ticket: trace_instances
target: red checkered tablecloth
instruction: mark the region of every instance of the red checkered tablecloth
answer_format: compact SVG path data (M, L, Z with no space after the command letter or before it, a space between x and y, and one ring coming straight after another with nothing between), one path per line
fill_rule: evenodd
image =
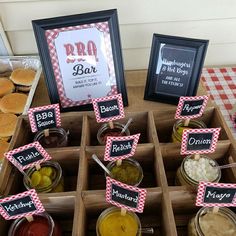
M236 139L236 128L234 128L233 123L230 116L232 109L233 106L236 102L236 66L235 68L229 67L225 67L227 68L205 68L203 69L201 78L211 99L218 105L224 117L227 124L231 130L233 134L233 135Z

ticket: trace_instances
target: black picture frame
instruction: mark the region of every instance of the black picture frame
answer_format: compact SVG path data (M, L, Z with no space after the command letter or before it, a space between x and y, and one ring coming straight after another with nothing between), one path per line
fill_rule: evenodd
M209 41L207 40L189 38L157 34L153 34L152 44L145 89L144 98L146 100L156 101L173 104L178 104L179 98L181 96L196 96L202 69Z
M128 106L128 101L124 76L124 70L120 38L118 18L116 9L107 10L80 14L43 19L33 20L32 23L38 49L44 73L50 99L52 104L59 103L61 111L80 111L93 109L91 100L94 98L108 96L117 93L121 93L124 106ZM64 43L67 39L69 43ZM90 67L85 66L90 65Z

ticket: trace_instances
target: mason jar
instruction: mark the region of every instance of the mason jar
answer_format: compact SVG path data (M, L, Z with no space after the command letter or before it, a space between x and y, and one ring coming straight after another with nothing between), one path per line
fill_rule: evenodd
M41 213L35 214L33 216L33 221L29 222L25 217L17 219L12 223L10 227L8 232L8 236L32 236L30 235L39 236L62 236L61 228L60 228L59 224L55 222L49 214L45 212Z
M234 212L227 208L223 207L219 208L218 212L213 212L213 207L203 207L197 212L196 216L192 218L189 222L188 227L188 236L214 236L218 235L225 236L235 236L236 234L236 215Z
M36 167L32 167L26 170L25 174L26 172L27 178L25 175L23 179L24 186L25 186L27 190L34 188L35 189L37 193L48 193L63 192L64 190L64 178L63 178L61 166L57 162L51 161L47 161L40 164L41 168L37 171Z
M175 182L176 185L188 186L189 187L193 190L197 190L199 182L201 181L214 182L216 183L220 181L221 175L221 170L219 167L218 163L214 160L204 155L200 155L200 159L194 159L194 155L189 155L184 158L182 162L180 167L177 170Z
M118 236L116 235L123 236L141 236L141 223L137 215L133 212L131 212L127 211L125 215L121 215L121 208L114 207L110 207L102 212L98 218L96 225L96 235L99 236Z
M124 133L121 134L122 129L126 126L122 124L117 122L113 122L114 127L115 128L111 129L109 123L106 123L102 125L99 129L97 133L97 139L100 145L105 145L107 137L110 136L129 136L130 134L130 132L128 128L126 129Z
M61 127L57 128L50 128L49 131L49 136L45 136L44 130L37 132L34 138L34 141L38 141L44 148L51 148L60 147L64 147L68 145L68 135L66 131L62 128Z
M126 158L128 159L123 159L121 165L118 166L116 163L118 162L116 161L112 161L108 163L107 168L111 172L112 176L110 176L116 180L129 185L136 186L137 188L141 182L143 178L143 172L142 168L138 162L138 161L135 160L131 158ZM107 176L107 174L105 171L105 176Z
M171 139L171 142L176 143L181 143L182 139L183 130L186 129L194 129L203 128L207 128L206 124L202 121L196 120L190 120L188 126L184 126L184 120L177 120L174 125L173 128Z

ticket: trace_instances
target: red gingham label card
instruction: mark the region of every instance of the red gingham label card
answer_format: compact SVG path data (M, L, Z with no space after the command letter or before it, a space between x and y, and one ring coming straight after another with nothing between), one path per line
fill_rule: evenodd
M104 160L107 161L111 161L115 160L124 159L134 155L135 153L138 142L140 135L141 134L135 134L137 135L128 136L114 137L108 136L106 142Z
M59 104L54 104L50 105L32 108L28 110L28 115L32 132L36 132L42 130L61 126L61 120L60 109Z
M31 216L34 214L40 213L45 211L45 210L41 202L38 197L36 192L35 189L31 189L31 190L11 196L6 198L0 199L0 213L3 217L3 218L7 220L16 219L24 217Z
M235 207L236 205L236 184L215 183L205 182L200 182L198 189L196 203L197 206L212 207L228 207L232 206Z
M37 140L36 142L34 142L10 151L4 154L6 158L22 172L25 169L27 169L43 162L47 161L51 159L51 157L46 151L40 144Z
M175 119L185 119L196 118L201 117L207 104L208 98L208 96L194 96L192 97L180 97L176 112L175 117Z
M181 155L190 154L202 154L211 153L215 151L219 135L221 128L208 128L206 129L185 129L183 132L181 146Z
M144 208L145 200L147 191L144 189L139 188L122 183L113 179L107 176L106 181L106 201L118 207L127 209L129 211L137 212L142 213Z
M124 108L121 94L117 94L117 95L110 96L94 99L92 101L93 106L97 122L107 122L123 118L125 117Z

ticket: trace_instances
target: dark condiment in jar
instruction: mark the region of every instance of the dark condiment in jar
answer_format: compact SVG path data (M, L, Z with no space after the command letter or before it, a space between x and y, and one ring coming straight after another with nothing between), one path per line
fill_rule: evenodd
M25 218L21 218L14 221L9 230L8 235L11 236L62 236L62 231L60 225L52 219L52 217L45 212L37 215L33 215L33 221L29 221Z
M108 136L118 137L121 136L126 136L126 135L125 133L121 133L121 130L117 128L113 128L115 129L107 129L103 134L102 132L100 139L101 137L101 140L105 143Z
M52 128L50 129L49 130L49 135L47 136L45 136L44 131L41 131L37 133L34 139L34 141L38 141L44 148L49 148L62 147L67 146L68 142L68 139L66 131L62 128Z

